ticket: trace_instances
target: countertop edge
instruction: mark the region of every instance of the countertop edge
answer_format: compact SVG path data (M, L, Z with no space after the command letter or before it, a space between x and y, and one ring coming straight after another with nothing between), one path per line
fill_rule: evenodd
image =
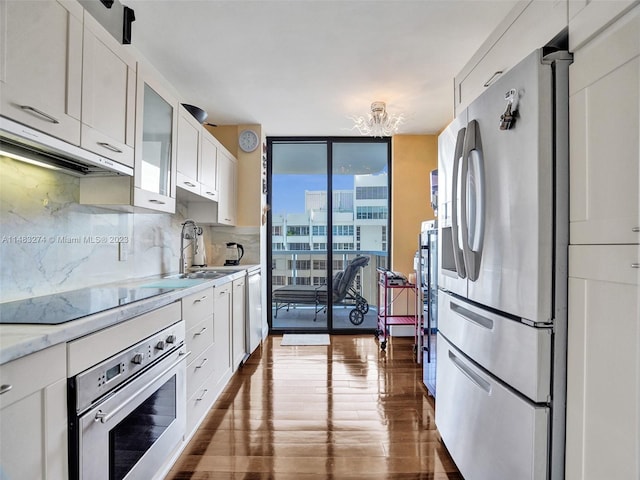
M56 325L32 325L6 324L0 325L0 365L4 364L50 347L73 340L123 322L177 301L189 295L211 287L217 287L233 281L246 275L247 268L242 268L240 272L235 272L218 279L203 279L201 283L187 287L174 289L169 292L108 310L62 324ZM149 282L148 278L127 281L131 284Z

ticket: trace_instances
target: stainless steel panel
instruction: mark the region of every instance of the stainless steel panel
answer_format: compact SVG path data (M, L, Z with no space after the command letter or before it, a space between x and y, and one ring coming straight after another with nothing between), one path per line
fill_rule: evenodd
M158 389L175 375L175 409L176 418L169 423L164 431L149 450L142 456L125 478L153 478L159 468L177 449L185 433L186 400L185 349L180 349L130 382L85 413L79 420L79 473L80 479L96 480L109 478L110 470L110 431L117 426Z
M551 358L552 332L550 328L535 328L488 311L441 292L439 296L439 332L480 365L521 393L536 402L549 402L551 390Z
M438 214L439 218L438 255L438 261L440 268L438 281L439 287L456 293L463 296L467 296L467 279L458 274L458 265L463 264L461 251L454 247L456 232L458 235L458 246L462 243L452 215L459 215L460 191L458 187L456 203L453 198L454 190L454 181L458 182L460 177L454 179L454 159L458 142L458 134L460 130L466 127L466 111L464 111L438 136ZM453 212L454 202L458 205L457 211Z
M460 471L466 480L494 480L498 479L521 480L547 480L548 448L547 434L549 409L528 402L493 378L459 352L440 335L438 341L437 377L448 380L438 383L438 396L436 406L436 425L446 446Z
M468 108L468 121L477 121L482 138L485 191L485 216L483 248L478 279L468 284L468 299L535 322L548 322L552 321L553 209L553 89L551 66L541 64L540 52L536 51L498 80ZM500 130L499 121L506 108L505 94L512 89L517 90L519 98L515 124L509 130Z

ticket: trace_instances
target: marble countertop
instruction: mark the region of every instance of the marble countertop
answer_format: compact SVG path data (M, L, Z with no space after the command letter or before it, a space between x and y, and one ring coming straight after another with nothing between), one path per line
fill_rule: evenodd
M133 318L140 315L177 301L186 296L208 288L218 286L242 277L251 266L224 267L229 274L217 279L209 279L203 278L186 282L184 287L178 286L179 282L170 282L164 287L168 292L64 323L56 325L32 324L0 324L0 365L60 343L64 343ZM165 274L138 279L129 279L123 282L112 283L98 287L109 286L128 287L133 288L170 280ZM224 270L217 266L209 269Z

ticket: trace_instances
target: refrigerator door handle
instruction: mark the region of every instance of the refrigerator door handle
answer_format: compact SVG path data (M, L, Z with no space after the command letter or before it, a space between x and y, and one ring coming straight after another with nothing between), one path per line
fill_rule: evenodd
M467 276L464 259L464 255L459 243L459 209L463 211L465 202L462 200L462 206L458 208L458 190L459 186L464 193L464 183L459 183L460 171L460 162L463 152L464 142L466 135L466 128L463 128L458 131L454 153L452 175L452 184L451 189L452 193L451 200L452 204L451 227L451 234L453 246L453 253L456 270L459 277L463 279ZM462 239L464 244L464 235Z
M464 263L469 280L473 281L477 280L479 276L484 233L485 213L485 190L483 153L479 125L476 120L471 120L467 126L464 142L462 158L461 203L462 203L461 214L462 247Z

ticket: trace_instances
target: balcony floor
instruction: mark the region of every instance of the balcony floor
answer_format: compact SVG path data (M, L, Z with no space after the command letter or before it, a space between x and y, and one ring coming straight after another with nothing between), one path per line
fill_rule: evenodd
M314 308L309 306L294 306L292 305L288 312L286 308L280 309L277 314L277 318L275 318L275 308L272 308L272 327L279 330L320 329L325 330L327 327L327 314L323 311L318 312L316 321L314 321ZM363 322L359 325L353 325L349 319L349 314L353 307L351 306L336 306L333 310L333 323L334 329L360 329L364 331L372 331L377 328L377 309L371 306L369 310L364 316Z

